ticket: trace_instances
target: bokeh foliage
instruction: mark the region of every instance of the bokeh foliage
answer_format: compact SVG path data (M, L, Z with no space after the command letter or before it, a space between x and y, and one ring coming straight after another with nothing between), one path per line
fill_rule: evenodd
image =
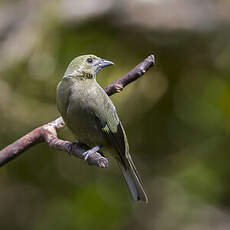
M2 148L34 128L52 120L59 116L56 107L56 86L69 62L77 55L92 53L113 61L116 65L105 70L98 76L98 80L103 87L124 74L150 54L154 54L156 58L156 66L148 71L144 77L127 87L119 94L112 97L127 133L132 155L141 174L150 201L148 205L142 204L133 204L114 160L110 158L110 166L107 170L90 167L81 161L64 153L49 149L47 145L41 144L30 149L20 157L0 169L0 228L5 230L18 229L32 229L36 230L53 229L57 230L70 229L163 229L203 229L226 229L230 227L230 201L229 197L230 189L229 183L230 179L230 141L230 65L229 26L225 23L211 29L201 31L181 29L169 30L157 28L152 29L128 25L121 25L114 22L115 11L83 21L65 23L53 13L49 18L49 8L44 7L42 12L44 30L28 56L12 63L1 70L0 83L0 147ZM66 129L59 133L63 139L74 140L70 132Z

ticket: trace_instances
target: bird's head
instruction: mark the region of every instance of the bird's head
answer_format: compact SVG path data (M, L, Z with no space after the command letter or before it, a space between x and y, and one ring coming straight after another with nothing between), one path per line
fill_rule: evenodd
M95 78L98 72L103 68L107 66L115 64L113 62L100 58L94 55L83 55L78 57L77 57L71 61L65 73L65 76L70 76L84 78Z

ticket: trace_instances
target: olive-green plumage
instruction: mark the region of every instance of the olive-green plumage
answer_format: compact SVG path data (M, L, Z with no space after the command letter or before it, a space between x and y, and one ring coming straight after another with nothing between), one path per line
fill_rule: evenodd
M70 63L61 82L58 84L57 91L57 103L58 109L62 116L67 126L73 133L78 140L86 144L90 148L100 145L107 151L113 154L116 159L130 190L133 200L141 200L147 202L147 197L143 189L139 175L129 153L129 148L127 139L122 125L117 115L115 107L109 97L96 81L96 74L104 67L113 64L112 62L104 60L94 55L84 55L76 58Z

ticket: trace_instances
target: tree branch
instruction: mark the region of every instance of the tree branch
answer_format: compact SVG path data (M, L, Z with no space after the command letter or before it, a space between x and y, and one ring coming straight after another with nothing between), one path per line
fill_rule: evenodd
M71 142L62 140L57 137L57 131L65 126L65 124L61 116L55 120L47 124L41 126L33 130L29 133L17 140L0 151L0 166L2 166L19 155L24 152L32 146L39 143L45 142L52 148L64 151L79 158L84 159L83 154L88 149L85 149L78 143ZM124 87L132 82L136 80L140 77L151 67L155 64L154 56L152 54L148 57L129 72L125 75L119 79L113 82L105 88L105 92L110 96L116 93L121 92ZM99 167L104 168L108 166L108 160L99 153L95 152L89 156L86 160L89 165L96 165Z

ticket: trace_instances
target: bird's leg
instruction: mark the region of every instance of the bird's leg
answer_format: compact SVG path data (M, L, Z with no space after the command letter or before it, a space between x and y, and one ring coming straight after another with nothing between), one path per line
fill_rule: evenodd
M78 141L77 144L77 146L81 148L81 149L88 150L90 147L84 143L80 141Z
M102 145L98 145L88 150L82 154L84 160L87 161L88 157L92 154L98 151L99 150L101 150L99 149L103 146Z

